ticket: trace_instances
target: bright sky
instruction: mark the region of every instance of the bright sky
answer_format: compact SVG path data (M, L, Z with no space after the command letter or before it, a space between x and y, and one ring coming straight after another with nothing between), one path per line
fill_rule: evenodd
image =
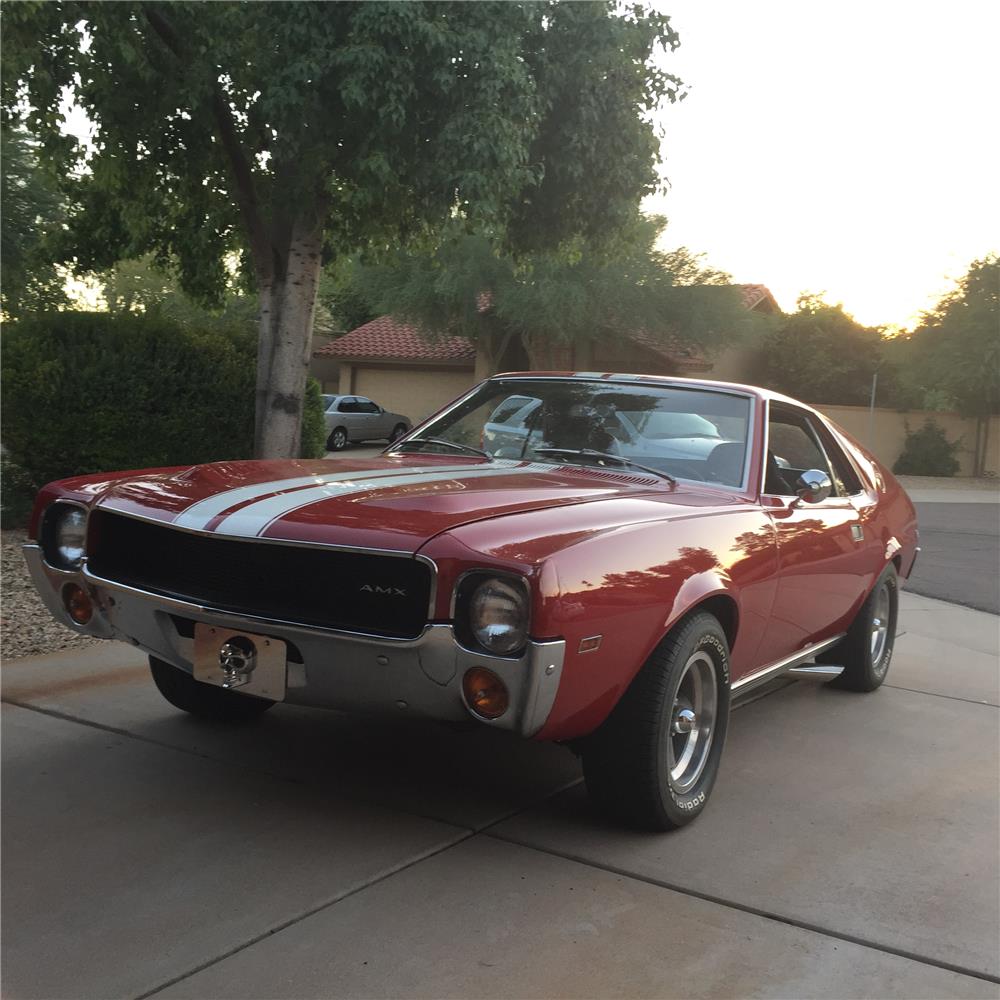
M784 309L792 309L801 290L825 292L865 324L908 326L975 258L1000 248L1000 117L997 100L1000 93L1000 4L986 0L951 0L933 3L894 0L765 0L658 0L681 36L681 47L663 64L690 85L688 98L662 112L669 193L648 200L644 207L671 219L665 242L705 252L710 263L731 272L737 281L766 283Z

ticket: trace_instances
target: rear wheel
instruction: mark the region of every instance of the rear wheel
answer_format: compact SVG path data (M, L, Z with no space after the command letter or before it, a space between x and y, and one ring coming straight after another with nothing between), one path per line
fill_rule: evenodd
M330 451L338 451L343 449L347 443L347 433L344 428L340 427L332 431L327 440L326 448Z
M844 671L832 684L839 687L864 692L875 690L884 682L891 662L898 617L898 579L895 567L891 562L882 573L841 642L817 656L817 661L845 666Z
M730 704L728 644L723 630L714 616L699 612L678 625L650 657L604 724L582 743L583 769L588 790L597 807L617 820L645 829L666 830L684 826L702 812L714 785L727 732Z
M231 722L244 722L254 719L273 706L274 702L266 699L245 695L197 681L187 672L155 657L150 656L149 663L154 683L165 699L173 706L198 717L214 721Z

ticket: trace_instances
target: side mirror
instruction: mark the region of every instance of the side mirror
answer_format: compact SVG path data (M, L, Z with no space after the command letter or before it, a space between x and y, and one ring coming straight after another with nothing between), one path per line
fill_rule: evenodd
M799 501L810 504L815 504L821 502L829 497L832 491L832 483L827 473L817 469L811 469L803 472L799 477L796 484L796 493Z

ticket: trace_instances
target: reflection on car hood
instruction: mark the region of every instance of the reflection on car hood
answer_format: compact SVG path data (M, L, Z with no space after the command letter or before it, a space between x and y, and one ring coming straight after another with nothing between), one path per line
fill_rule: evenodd
M627 469L598 469L517 461L487 461L462 457L407 454L364 460L217 463L193 468L177 474L123 480L111 486L98 501L102 508L150 518L191 530L243 538L257 537L413 551L434 535L460 525L500 515L598 500L662 493L670 488L663 480Z

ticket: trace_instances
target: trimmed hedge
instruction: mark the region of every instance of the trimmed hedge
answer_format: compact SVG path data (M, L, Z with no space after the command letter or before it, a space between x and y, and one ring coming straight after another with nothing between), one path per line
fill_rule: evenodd
M253 441L256 344L246 331L192 330L162 317L148 315L64 312L38 315L7 325L3 337L2 398L3 442L11 460L35 487L57 478L86 473L188 464L251 457ZM322 416L319 385L311 385L307 394L302 451L306 457L321 456Z

